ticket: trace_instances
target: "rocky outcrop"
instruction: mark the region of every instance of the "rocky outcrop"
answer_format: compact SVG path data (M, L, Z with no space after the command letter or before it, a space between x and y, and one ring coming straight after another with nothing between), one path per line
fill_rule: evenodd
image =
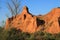
M6 22L5 30L6 29L8 29L13 27L20 30L24 32L33 33L40 30L43 31L48 32L54 34L55 33L59 33L60 31L60 8L54 8L52 11L45 15L41 16L35 16L30 13L29 12L27 7L25 6L22 11L21 14L16 15L16 17L12 17L7 19Z
M44 18L46 22L48 25L48 27L46 29L47 32L52 33L59 33L60 31L60 8L54 8L53 10L46 15L45 14L45 18Z
M23 9L22 13L17 15L15 19L13 17L13 20L11 21L12 18L10 18L6 21L6 25L5 29L11 28L12 27L22 30L24 32L28 32L32 33L36 31L37 31L37 27L36 16L34 16L28 12L28 8L25 6ZM11 26L10 27L10 25L11 25Z

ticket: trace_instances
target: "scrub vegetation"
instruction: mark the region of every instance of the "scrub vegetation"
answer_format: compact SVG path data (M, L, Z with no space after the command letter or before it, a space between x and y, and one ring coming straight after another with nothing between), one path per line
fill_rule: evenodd
M12 28L8 30L4 30L4 28L2 27L0 27L0 40L60 40L60 33L56 34L52 34L40 31L34 33L28 34L30 33L25 33L21 31L14 28Z

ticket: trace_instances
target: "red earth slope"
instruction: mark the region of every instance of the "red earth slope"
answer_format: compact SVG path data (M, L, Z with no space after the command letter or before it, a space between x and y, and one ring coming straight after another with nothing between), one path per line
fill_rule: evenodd
M22 11L21 14L16 15L16 17L13 17L9 18L6 20L6 24L5 29L8 29L12 27L22 30L24 32L33 33L40 30L43 31L51 33L55 34L53 33L59 33L60 31L60 8L54 8L52 11L45 15L41 16L35 16L30 13L29 12L27 7L25 6Z

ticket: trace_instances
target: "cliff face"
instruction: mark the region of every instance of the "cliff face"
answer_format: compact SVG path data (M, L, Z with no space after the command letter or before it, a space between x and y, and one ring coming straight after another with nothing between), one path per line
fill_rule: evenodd
M7 19L6 22L5 30L6 29L8 29L13 27L21 30L24 32L33 33L40 30L43 31L45 31L51 33L59 33L60 31L60 8L56 8L52 10L52 11L45 15L41 16L35 16L31 14L28 12L28 8L25 6L23 9L22 13L17 15L15 16L17 17L12 17Z
M32 33L32 32L35 32L37 30L36 28L37 28L37 24L36 24L36 16L34 16L28 12L28 8L26 6L23 9L22 13L17 15L16 18L13 18L13 20L12 21L8 19L6 22L6 26L5 29L11 28L9 26L10 26L9 24L11 24L11 27L13 27L22 30L23 32L31 32ZM11 20L12 18L10 18ZM11 22L11 23L10 23Z
M43 19L45 19L47 24L49 24L49 25L46 31L52 33L59 33L60 31L60 8L54 8L53 10L46 15L45 14L45 18Z

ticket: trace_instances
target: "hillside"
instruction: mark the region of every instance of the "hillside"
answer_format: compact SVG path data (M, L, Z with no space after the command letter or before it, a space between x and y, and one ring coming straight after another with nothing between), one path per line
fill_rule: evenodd
M5 29L14 28L15 28L24 32L33 33L40 30L46 32L52 33L52 34L56 33L60 33L60 8L55 8L53 9L48 13L46 15L38 16L33 15L28 11L28 7L24 6L24 7L21 13L13 17L9 18L6 20L6 24Z

